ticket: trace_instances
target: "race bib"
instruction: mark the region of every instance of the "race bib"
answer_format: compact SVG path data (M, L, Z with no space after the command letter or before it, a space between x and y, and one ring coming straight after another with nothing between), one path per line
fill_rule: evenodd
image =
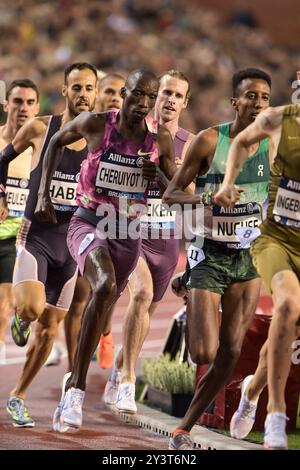
M163 206L161 198L154 198L148 197L147 204L147 214L141 217L141 224L146 225L150 228L163 229L174 229L175 225L176 211L171 211Z
M212 233L212 239L215 241L224 243L231 248L242 248L240 238L238 234L238 229L257 229L262 221L262 209L259 203L249 203L236 205L232 208L225 208L215 205L213 206ZM252 236L258 232L253 231ZM244 233L240 231L239 234Z
M236 229L236 234L239 240L242 249L250 248L250 247L252 243L261 233L260 229L256 227L255 228L247 227L240 227Z
M52 180L50 188L50 195L53 205L56 210L71 210L77 207L76 202L76 193L77 183L64 182L60 181L54 181Z
M9 212L9 216L14 217L23 217L25 209L27 200L29 193L28 185L29 183L28 179L16 178L7 178L6 195L6 199Z
M62 211L73 211L77 208L76 197L77 184L79 177L79 173L76 175L70 174L66 174L59 171L56 171L52 179L49 193L55 210Z
M300 228L300 181L295 180L285 177L281 177L278 189L277 190L276 197L273 210L273 217L275 222L283 225L292 227L299 230Z
M193 268L206 258L205 257L203 250L194 245L190 245L187 252L187 258L189 265L191 269Z
M102 194L109 197L113 197L133 199L139 200L143 197L148 185L148 181L143 177L142 173L143 157L137 157L115 153L111 149L102 154L101 160L100 160L95 183L97 194Z

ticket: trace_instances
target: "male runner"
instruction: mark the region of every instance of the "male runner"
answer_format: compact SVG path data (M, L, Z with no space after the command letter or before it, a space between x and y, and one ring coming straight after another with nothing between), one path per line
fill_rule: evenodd
M269 169L268 143L266 139L250 149L248 164L240 178L239 182L244 191L241 195L241 204L232 210L223 211L215 205L213 193L217 191L222 181L226 165L227 155L233 138L255 120L256 116L265 108L269 106L271 79L266 73L258 69L246 69L235 74L232 81L233 89L232 105L235 112L234 122L222 124L199 133L189 149L182 166L167 189L164 198L166 203L197 204L200 200L204 205L203 221L196 229L196 240L188 249L188 259L190 271L187 311L187 345L193 361L198 364L211 364L210 368L198 383L190 406L178 429L174 431L169 444L171 449L184 450L193 448L189 433L195 423L227 381L239 356L244 336L255 311L260 289L260 281L251 261L247 228L258 226L262 219L262 206L267 196ZM189 196L183 192L185 188L196 177L197 194ZM222 306L222 321L220 326L219 309L220 301Z
M68 355L68 370L72 370L82 315L84 309L89 295L89 285L85 277L79 276L76 283L74 294L70 308L64 320L65 333ZM123 101L120 94L121 88L124 87L125 80L120 74L110 73L99 81L98 86L98 90L95 107L95 111L100 112L104 112L113 109L120 109ZM109 322L100 338L97 354L97 359L101 368L111 368L113 364L114 354L115 349L111 332L111 322ZM61 343L58 338L54 343L51 353L46 361L46 365L54 365L59 364L61 355Z
M130 300L123 324L123 347L118 356L117 360L105 389L104 399L107 404L115 404L117 411L128 413L135 413L137 409L135 402L135 368L136 362L149 328L150 319L167 288L178 261L180 240L175 237L175 212L170 214L167 210L163 209L160 192L160 187L154 181L150 186L148 194L148 215L142 217L142 231L145 236L142 240L141 251L137 266L128 283L130 295ZM188 145L195 135L179 127L179 120L182 110L186 108L190 92L189 82L182 72L174 70L170 70L161 76L159 89L155 107L155 118L169 130L172 136L175 153L175 161L178 166L182 163ZM169 232L168 238L163 237ZM156 236L152 239L153 232Z
M52 135L79 114L94 109L97 87L97 73L95 68L87 63L75 63L65 69L65 82L61 91L66 100L66 108L60 116L44 116L36 118L21 128L12 142L2 152L0 168L0 181L1 187L0 202L0 215L6 203L4 193L8 163L29 147L33 148L32 168L30 176L29 193L25 211L25 216L18 237L19 243L13 281L16 301L16 312L12 327L13 340L21 347L27 343L32 321L38 320L35 338L27 353L27 359L18 384L11 392L7 405L8 412L12 415L13 425L31 427L35 424L24 405L24 399L27 388L47 358L56 335L59 322L64 318L70 305L77 276L77 266L70 254L66 242L66 235L70 219L76 208L75 195L81 164L87 155L86 142L82 139L64 149L63 156L51 182L50 192L58 223L41 224L34 215L42 169L43 159Z
M254 241L251 251L253 262L263 280L265 288L272 296L274 311L269 330L267 344L267 363L268 391L269 397L265 427L264 446L270 449L286 449L288 445L286 431L286 406L284 394L287 380L291 365L292 344L298 333L300 310L299 304L300 288L299 284L300 274L300 257L299 253L300 239L299 233L300 225L299 211L300 203L300 161L299 157L300 147L300 106L296 104L267 109L254 123L237 137L232 146L223 185L216 196L216 202L227 208L234 204L233 184L243 165L247 165L247 155L250 147L262 139L270 138L270 158L272 162L269 184L269 201L267 218L260 227L261 235Z
M13 308L12 278L16 254L16 250L15 246L17 233L23 216L28 194L28 183L31 161L31 149L28 149L25 153L21 155L9 166L7 188L7 201L8 217L0 225L0 364L5 364L5 344L4 340L8 317ZM30 79L19 79L12 82L9 86L6 93L6 102L4 105L4 110L7 114L6 123L0 127L0 148L6 147L12 140L15 136L18 130L31 118L37 115L39 111L39 93L35 84Z
M111 109L120 109L122 105L122 98L120 94L121 87L124 87L125 79L120 74L112 73L107 73L99 82L98 87L98 91L95 108L95 112L105 112Z
M82 423L82 406L86 384L86 377L91 357L111 313L111 307L125 287L129 276L136 266L139 257L140 247L139 218L145 207L148 188L147 178L152 179L155 175L155 162L159 164L161 169L168 178L177 170L174 163L172 141L169 133L165 128L145 119L154 106L158 90L158 80L152 72L140 69L130 73L122 90L123 105L119 112L112 111L97 115L86 113L80 116L53 137L45 161L44 176L41 186L43 190L38 202L37 210L40 220L56 220L48 193L49 187L49 180L59 160L59 148L82 137L86 138L89 148L88 159L83 163L77 190L77 202L79 207L70 224L68 235L68 246L82 273L90 282L91 294L83 317L73 371L63 390L62 398L54 416L54 429L64 431L68 426L80 427ZM108 227L108 233L104 233L104 222Z

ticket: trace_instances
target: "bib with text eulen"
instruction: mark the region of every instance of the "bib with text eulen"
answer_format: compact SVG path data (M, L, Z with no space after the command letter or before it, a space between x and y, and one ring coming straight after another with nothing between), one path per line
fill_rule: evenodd
M6 199L9 212L9 216L14 217L23 217L29 192L28 186L29 182L29 179L11 178L7 178L6 195Z
M76 198L76 193L77 185L79 178L79 173L75 175L74 174L64 173L60 171L56 170L53 177L51 181L50 189L49 193L55 210L60 211L75 211L77 207Z
M6 184L6 199L10 217L23 217L29 193L29 183L32 154L32 149L30 146L14 160L9 164L7 181Z
M103 152L99 164L95 182L96 192L112 198L126 198L138 201L142 199L147 188L148 184L142 173L143 157L134 156L117 153L110 149Z
M213 215L212 240L223 243L228 247L237 249L244 248L243 244L241 244L241 236L246 233L246 238L247 236L246 230L249 230L255 234L260 232L255 231L262 221L262 208L260 204L250 202L248 203L235 205L233 208L225 208L215 205L213 207Z
M300 230L300 181L296 180L286 177L282 176L277 190L276 197L273 210L273 217L275 222L287 226Z

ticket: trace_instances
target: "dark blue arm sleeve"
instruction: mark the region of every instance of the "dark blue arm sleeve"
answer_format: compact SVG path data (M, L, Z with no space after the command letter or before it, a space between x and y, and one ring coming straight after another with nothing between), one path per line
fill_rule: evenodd
M13 160L19 155L15 150L12 144L8 144L0 153L0 197L6 196L5 195L5 190L9 163Z

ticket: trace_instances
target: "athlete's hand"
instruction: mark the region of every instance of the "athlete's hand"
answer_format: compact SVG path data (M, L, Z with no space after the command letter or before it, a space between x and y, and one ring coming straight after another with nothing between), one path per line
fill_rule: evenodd
M241 194L244 190L236 187L232 185L222 185L218 192L213 196L213 203L221 206L226 208L234 206L236 202L240 200Z
M142 170L144 178L148 180L154 180L156 176L156 165L151 161L149 159L143 158L143 163Z
M2 197L0 197L0 224L7 218L8 214L8 210L6 201L6 197L4 196Z
M50 197L44 196L39 195L38 198L35 213L34 215L39 222L46 222L50 223L57 224L57 219L53 205L51 200Z

